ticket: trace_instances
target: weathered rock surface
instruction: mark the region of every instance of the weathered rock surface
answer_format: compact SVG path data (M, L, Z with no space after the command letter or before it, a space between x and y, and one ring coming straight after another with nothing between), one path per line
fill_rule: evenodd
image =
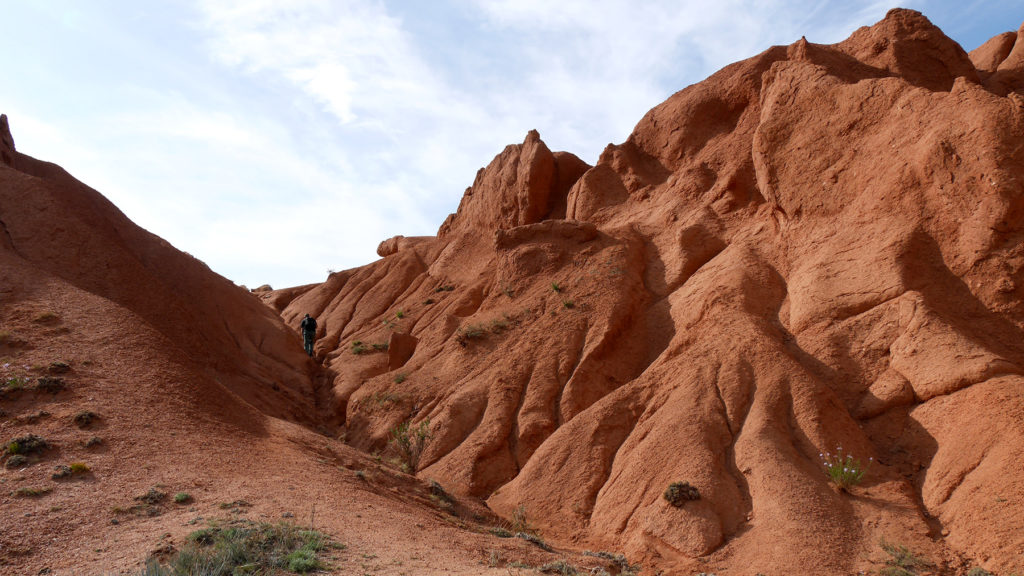
M595 166L566 168L533 131L483 169L437 237L397 251L382 248L385 259L312 287L282 311L288 323L313 312L330 327L316 346L333 372L336 403L352 444L366 450L385 448L389 429L402 421L430 421L433 432L418 473L462 493L481 497L506 517L521 505L547 538L625 552L670 569L704 571L709 566L777 574L812 565L816 574L847 574L871 567L865 559L880 559L879 538L902 542L952 569L967 561L998 571L1019 568L1024 535L1024 486L1015 465L1024 454L1019 418L1024 411L1024 243L1024 115L1016 34L1000 35L970 55L916 11L896 10L835 46L799 41L739 62L674 95L643 117L625 143L608 146ZM846 494L831 489L818 455L840 447L873 465L864 483ZM386 342L392 333L410 334L418 340L397 384L388 357L350 354L351 341ZM676 509L661 497L666 486L688 480L703 497Z
M899 543L934 562L939 573L960 574L977 565L1001 574L1021 570L1024 533L1024 246L1024 44L1020 32L999 35L969 55L916 11L896 10L834 46L797 41L736 63L677 93L645 115L624 143L608 146L592 168L568 152L551 152L534 131L483 168L435 237L385 239L378 262L332 274L321 284L248 294L128 222L113 206L57 168L17 153L4 123L0 122L0 215L4 284L29 303L34 285L64 282L144 326L130 332L147 356L187 371L183 415L198 422L227 420L254 436L278 438L282 419L342 433L350 447L382 451L397 424L429 422L431 435L415 473L458 494L479 498L506 518L522 507L548 543L621 552L665 573L849 574L876 569L884 557L878 539ZM844 493L830 485L819 455L840 448L872 464L863 482ZM294 332L306 312L319 319L316 356L324 368L307 365ZM674 507L662 495L677 480L693 485L701 497Z

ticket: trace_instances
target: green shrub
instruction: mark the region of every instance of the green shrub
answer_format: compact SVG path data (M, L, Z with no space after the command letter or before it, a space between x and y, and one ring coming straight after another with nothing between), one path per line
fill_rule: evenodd
M554 292L559 293L563 290L562 289L560 285L556 282L552 282L551 286Z
M399 319L403 319L405 314L404 315L404 311L400 309L401 310L396 311L395 316Z
M449 292L454 290L454 286L452 285L443 285L438 287L433 291L436 293L448 291Z
M317 531L302 529L290 523L257 523L245 520L233 522L226 526L213 525L189 534L181 550L168 559L164 566L152 558L142 574L146 576L180 576L191 575L227 576L247 574L279 574L282 570L303 574L327 567L317 555L332 545L329 537Z
M50 447L47 441L41 437L33 434L31 434L13 439L7 443L7 453L12 455L17 454L23 455L42 452Z
M472 324L462 327L460 327L456 334L456 340L461 346L465 347L469 341L480 339L484 337L487 331L483 325L477 324Z
M664 494L664 499L668 501L672 506L681 507L688 501L701 499L698 489L687 482L674 482L669 485Z
M362 341L357 340L352 342L351 346L351 350L353 354L357 355L361 355L366 353L369 351L366 347Z
M915 555L906 547L901 545L890 543L882 539L880 545L884 552L890 556L885 561L885 565L880 572L883 576L917 576L920 569L927 569L931 567L931 563L924 559Z
M0 380L0 393L9 392L13 392L26 389L30 381L28 377L16 375L12 376L7 376Z
M395 450L403 465L403 470L410 473L415 473L421 456L426 443L432 436L429 419L425 419L416 426L412 426L409 421L403 422L391 430L389 443Z
M389 350L389 342L383 342L381 343L376 343L372 344L373 350L379 352L385 352Z
M564 300L563 303L564 308L568 309L572 309L576 306L573 300Z
M90 472L90 467L86 463L80 462L73 462L68 466L73 474L84 474Z
M827 475L834 485L844 492L851 487L860 483L869 470L873 459L869 457L867 465L863 465L861 461L848 454L844 454L841 445L834 455L828 452L819 455Z
M184 504L190 502L192 499L191 495L185 492L179 492L174 495L173 501L178 504Z
M407 378L407 374L405 373L401 373L401 372L394 375L393 381L398 384L400 384L404 382Z

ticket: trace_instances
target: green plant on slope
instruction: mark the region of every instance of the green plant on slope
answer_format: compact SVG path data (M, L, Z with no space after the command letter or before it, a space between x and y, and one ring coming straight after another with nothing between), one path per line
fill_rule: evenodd
M408 421L402 423L391 430L391 437L389 443L393 447L402 463L403 470L410 473L415 473L421 456L426 443L432 436L429 419L425 419L415 427Z
M306 530L290 523L256 523L249 521L237 521L225 526L216 525L193 532L187 537L185 545L164 564L155 559L150 560L139 576L232 576L238 574L277 574L283 571L302 574L326 568L320 554L330 547L344 548L332 545L328 536L315 530Z
M916 576L919 574L918 570L931 567L931 563L924 559L915 555L906 546L890 543L882 538L880 545L883 551L890 556L885 561L885 565L880 572L883 576Z
M860 484L869 470L874 459L870 458L865 466L859 459L854 458L851 454L844 454L843 449L840 445L835 455L828 452L819 455L828 477L840 490L847 491L850 487Z

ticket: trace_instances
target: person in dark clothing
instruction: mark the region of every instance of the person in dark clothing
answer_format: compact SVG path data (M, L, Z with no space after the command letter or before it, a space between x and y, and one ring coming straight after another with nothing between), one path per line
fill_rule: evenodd
M308 355L311 357L313 356L313 350L317 327L317 321L307 313L301 322L300 327L303 336L304 348Z

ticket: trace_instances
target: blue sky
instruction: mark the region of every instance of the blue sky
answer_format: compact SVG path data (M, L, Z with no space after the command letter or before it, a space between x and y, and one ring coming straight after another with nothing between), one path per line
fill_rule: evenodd
M59 164L110 199L135 222L206 262L211 268L239 284L281 287L323 281L328 273L372 262L378 242L394 235L432 235L475 176L506 144L521 142L528 130L536 128L552 150L569 150L592 164L606 144L623 142L645 112L675 92L730 63L805 36L813 43L837 43L858 27L878 22L889 8L899 5L921 11L968 51L998 33L1016 30L1024 20L1024 4L1016 0L937 1L764 0L760 1L502 0L373 1L369 0L50 1L0 0L4 23L0 51L5 57L0 92L0 111L8 115L18 151Z

